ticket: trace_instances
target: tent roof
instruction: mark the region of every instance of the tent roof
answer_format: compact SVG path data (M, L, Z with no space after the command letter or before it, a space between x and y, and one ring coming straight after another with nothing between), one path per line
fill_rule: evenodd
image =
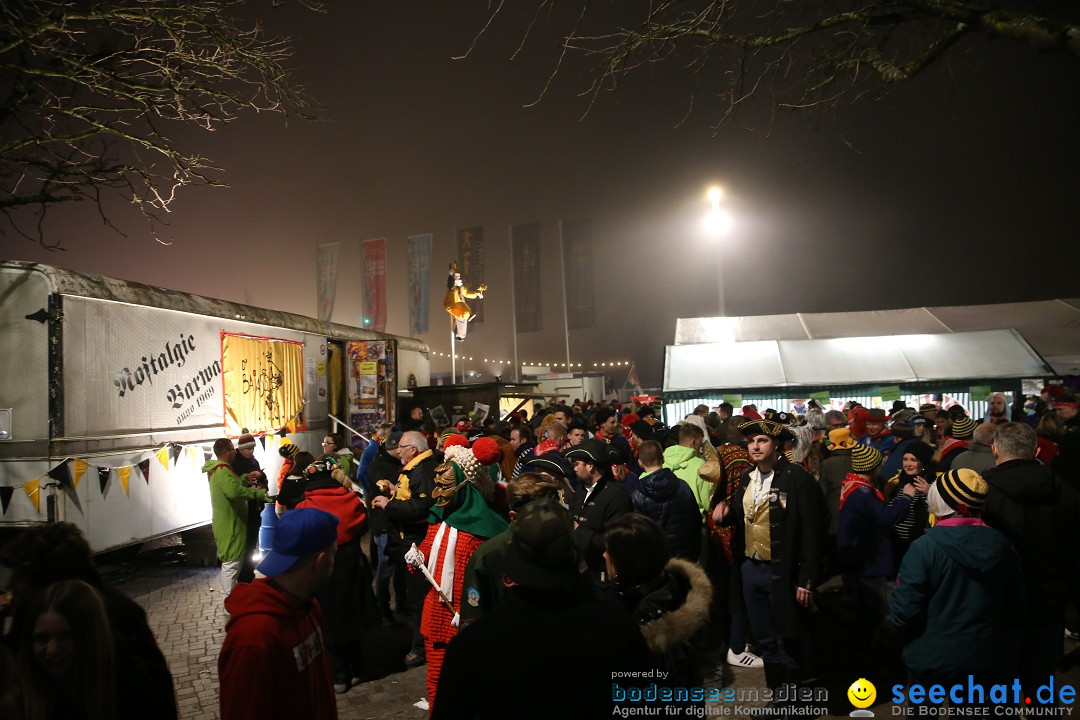
M1053 375L1053 371L1019 334L1012 330L992 330L968 333L934 334L805 340L767 340L737 343L713 343L667 347L664 392L711 389L741 389L781 387L849 386L888 383L947 383L984 378L1035 378Z
M679 319L676 327L675 346L731 341L746 343L761 341L815 340L845 338L864 338L901 335L956 334L1013 328L1035 352L1049 363L1053 374L1062 375L1080 374L1080 298L1026 302L960 306L928 307L873 311Z

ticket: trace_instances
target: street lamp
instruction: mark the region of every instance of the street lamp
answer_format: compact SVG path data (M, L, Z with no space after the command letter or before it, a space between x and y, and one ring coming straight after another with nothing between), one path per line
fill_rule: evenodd
M704 227L708 234L715 237L727 234L731 227L731 215L719 205L723 199L723 190L718 187L711 187L707 193L706 197L711 206L704 220Z
M709 236L718 238L725 235L730 231L732 223L730 214L724 209L720 205L724 195L721 188L715 186L710 188L706 194L706 198L710 204L710 208L704 220L704 229ZM717 264L717 273L719 308L719 316L725 316L723 273L723 265L721 257L722 248L718 247L716 252Z

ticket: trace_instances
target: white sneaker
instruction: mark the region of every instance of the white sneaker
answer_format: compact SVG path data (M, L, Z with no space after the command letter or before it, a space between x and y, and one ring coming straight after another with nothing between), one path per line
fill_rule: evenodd
M730 648L727 652L726 661L729 665L748 668L755 668L759 669L765 667L762 658L746 650L736 655Z

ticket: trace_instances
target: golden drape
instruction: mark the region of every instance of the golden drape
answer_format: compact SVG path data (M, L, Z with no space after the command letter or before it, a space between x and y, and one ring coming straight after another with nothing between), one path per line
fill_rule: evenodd
M253 433L274 432L283 427L301 411L303 406L303 344L299 342L224 334L222 340L223 376L226 429L228 435L237 436L244 427Z

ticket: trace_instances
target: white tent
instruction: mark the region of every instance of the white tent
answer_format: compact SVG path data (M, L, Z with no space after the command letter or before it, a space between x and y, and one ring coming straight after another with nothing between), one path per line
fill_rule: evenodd
M696 390L785 387L814 388L890 383L955 384L983 379L1034 378L1080 373L1080 298L1034 302L858 312L678 319L675 343L666 349L664 392L683 393Z

